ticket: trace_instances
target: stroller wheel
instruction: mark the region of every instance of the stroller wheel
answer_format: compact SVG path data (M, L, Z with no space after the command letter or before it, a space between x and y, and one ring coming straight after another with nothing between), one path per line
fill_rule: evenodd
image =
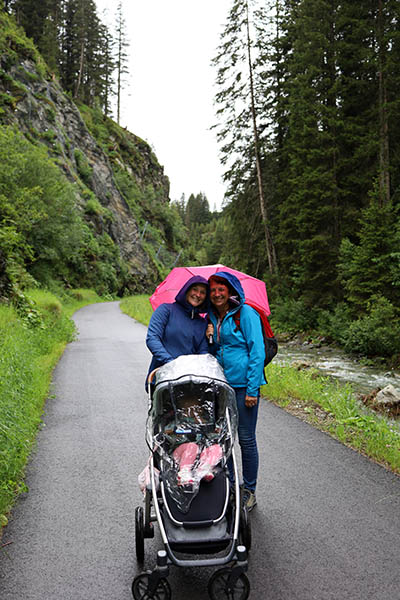
M251 548L252 538L251 529L251 525L247 510L245 507L242 507L240 512L239 529L239 540L246 548L247 552L249 552Z
M229 584L229 578L232 572L232 568L226 567L215 572L208 582L208 592L211 600L247 600L250 592L250 583L245 573L241 573L237 579L236 579L231 587Z
M144 524L143 507L136 507L135 512L135 544L137 561L142 564L144 560Z
M149 581L150 573L143 573L135 577L132 584L132 593L135 600L171 600L171 589L169 583L165 578L161 578L158 582L155 590L152 594L149 589Z

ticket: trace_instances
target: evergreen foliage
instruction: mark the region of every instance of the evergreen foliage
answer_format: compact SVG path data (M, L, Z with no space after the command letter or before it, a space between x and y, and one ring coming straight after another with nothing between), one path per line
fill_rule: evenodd
M19 25L23 27L28 37L32 39L49 67L60 79L65 90L71 93L73 97L82 101L92 107L98 101L107 116L111 113L111 97L117 93L118 98L118 116L124 81L123 74L127 72L126 63L126 51L127 45L121 2L117 8L118 25L114 34L99 18L94 0L20 0L13 0L5 5L5 10L14 15Z
M243 68L246 44L243 34L244 3L233 2L215 61L216 67L218 133L223 161L227 166L225 177L229 185L224 215L230 218L229 255L236 266L266 279L270 290L289 310L283 311L294 324L300 321L289 308L294 303L309 314L301 326L315 327L330 310L334 320L335 306L341 306L346 324L341 329L342 341L353 317L363 315L369 319L372 299L381 298L393 307L399 306L398 284L400 276L399 251L398 134L400 105L398 100L400 21L399 3L391 0L374 1L298 0L294 2L252 0L250 16L256 100L263 182L267 191L269 222L276 251L278 270L276 275L270 275L265 254L262 250L262 216L256 202L258 181L249 161L251 115L247 109ZM398 309L385 313L393 326ZM346 348L356 345L352 334Z

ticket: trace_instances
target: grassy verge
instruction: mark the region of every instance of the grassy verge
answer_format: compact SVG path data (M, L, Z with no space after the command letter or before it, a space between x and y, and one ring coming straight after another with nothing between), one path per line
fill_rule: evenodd
M127 297L122 299L120 303L121 310L129 316L133 318L143 324L147 326L150 320L153 311L149 299L149 295L139 295Z
M48 394L53 369L60 357L67 343L73 340L75 335L75 326L70 317L79 307L101 300L95 293L89 290L73 290L61 300L50 292L39 290L28 290L21 297L16 308L9 305L0 305L0 528L7 523L6 515L21 490L25 490L24 471L41 419L44 402Z
M262 387L263 397L331 435L344 444L351 447L400 475L400 424L389 421L382 416L368 412L358 401L350 385L346 386L318 374L314 371L300 371L293 367L276 365L272 362L267 368L268 385ZM152 309L147 296L132 296L124 299L121 303L121 310L147 326L152 313Z
M264 386L261 391L264 397L288 411L331 435L344 444L356 450L396 473L400 475L400 431L399 422L390 421L384 417L368 411L359 402L350 385L343 385L325 376L320 376L315 370L300 371L293 367L276 365L271 363L267 368L268 385Z

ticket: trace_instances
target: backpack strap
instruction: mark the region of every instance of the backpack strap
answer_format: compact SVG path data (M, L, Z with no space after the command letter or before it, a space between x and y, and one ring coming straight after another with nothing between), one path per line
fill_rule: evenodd
M233 319L235 323L236 327L235 332L239 331L240 329L240 312L241 308L239 308L233 316Z

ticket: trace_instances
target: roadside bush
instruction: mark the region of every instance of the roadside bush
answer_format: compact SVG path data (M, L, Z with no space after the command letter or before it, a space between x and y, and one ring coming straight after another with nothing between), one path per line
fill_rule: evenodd
M348 352L356 352L368 356L373 356L390 357L396 354L400 353L400 329L399 312L385 297L377 296L369 302L367 313L351 323L348 329L347 337L344 341L344 349Z
M351 314L351 309L344 303L340 303L335 308L333 312L331 312L324 310L320 311L318 315L318 331L324 336L334 341L343 346L348 338L348 330L352 321Z
M274 302L274 311L273 316L275 329L290 333L294 333L303 332L315 329L318 321L318 310L307 307L301 300L289 299L280 299Z

